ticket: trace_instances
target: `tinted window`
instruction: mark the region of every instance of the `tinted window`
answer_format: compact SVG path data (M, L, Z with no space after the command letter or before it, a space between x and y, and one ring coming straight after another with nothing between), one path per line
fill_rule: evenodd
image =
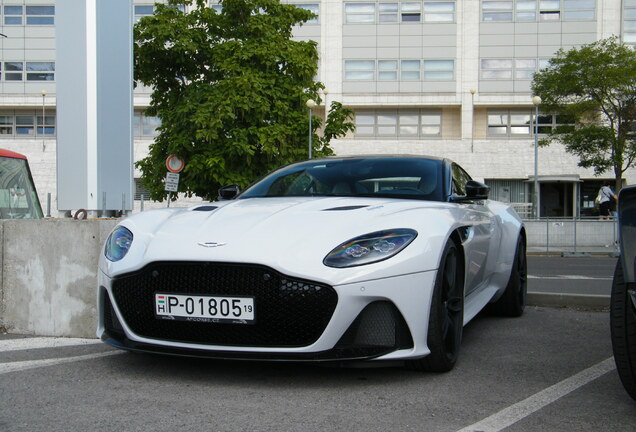
M381 196L394 198L417 199L442 201L442 161L420 158L357 158L355 159L327 159L304 162L287 166L272 173L250 187L240 195L239 199L259 197L288 196Z
M456 164L452 164L453 186L453 193L459 196L463 196L466 195L465 184L470 180L472 180L470 176L459 166Z

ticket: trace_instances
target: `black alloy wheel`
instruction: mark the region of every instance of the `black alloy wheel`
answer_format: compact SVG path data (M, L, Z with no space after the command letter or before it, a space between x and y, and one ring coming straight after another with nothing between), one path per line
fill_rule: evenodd
M613 280L610 304L610 324L612 345L614 357L620 379L626 391L632 398L636 400L636 305L632 302L632 297L634 286L625 284L622 264L620 260L616 267Z
M431 353L422 359L408 361L407 366L413 369L435 372L447 372L453 368L458 358L463 329L464 295L464 276L463 261L461 257L461 253L453 240L448 240L443 252L440 266L436 278L429 319L427 343Z

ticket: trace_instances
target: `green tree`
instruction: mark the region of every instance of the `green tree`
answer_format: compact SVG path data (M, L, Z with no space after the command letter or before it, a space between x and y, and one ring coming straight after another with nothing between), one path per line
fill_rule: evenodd
M156 139L150 147L148 156L136 164L141 171L144 186L149 189L152 199L163 200L168 194L164 191L165 161L170 154L176 154L187 163L180 176L179 191L209 199L215 199L219 187L234 183L243 187L280 165L308 158L309 118L306 103L309 98L320 102L319 92L325 86L314 80L317 70L318 55L315 41L295 41L291 40L293 27L305 22L314 16L311 12L276 0L221 0L221 12L209 7L207 0L169 1L167 5L157 5L154 15L142 18L135 26L135 81L153 88L150 104L146 112L159 117L161 122ZM333 154L328 142L353 130L352 111L337 103L333 103L322 136L316 133L323 123L315 116L312 121L313 155L318 156ZM188 14L173 6L186 3L195 5Z
M616 192L622 187L622 174L633 165L636 155L635 137L632 128L636 119L636 51L613 37L566 51L562 49L550 60L548 67L535 74L532 84L532 91L542 99L541 110L545 112L554 112L567 115L574 120L574 126L558 127L541 143L561 142L567 150L579 158L579 167L594 168L596 176L612 169L616 182Z

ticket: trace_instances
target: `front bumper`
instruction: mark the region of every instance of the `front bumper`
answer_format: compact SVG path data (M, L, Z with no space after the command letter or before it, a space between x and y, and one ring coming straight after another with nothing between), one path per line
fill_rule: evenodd
M113 280L100 272L98 303L100 313L97 334L105 342L122 349L178 355L232 359L308 361L333 361L379 359L396 360L419 358L429 353L426 343L427 326L435 272L426 272L331 287L323 284L302 281L306 293L319 285L321 292L333 291L333 307L323 307L319 313L286 319L290 314L286 309L291 304L295 310L300 303L293 298L280 301L280 279L288 284L291 279L268 268L256 266L257 270L266 272L274 282L275 296L279 297L273 311L280 316L261 314L261 329L238 324L192 323L158 320L136 303L125 305L129 300L122 292L117 279ZM307 321L321 321L325 324L309 325L314 335L307 339L308 332L303 330L300 340L295 327L304 327ZM309 309L316 309L316 300L310 295ZM127 286L134 292L132 297L149 297ZM190 277L187 290L198 283ZM173 332L175 324L182 327L177 333ZM267 321L275 319L278 324L272 326ZM183 292L173 283L173 291ZM270 333L284 333L263 338ZM151 304L150 298L145 298L144 302ZM156 279L149 286L156 286Z

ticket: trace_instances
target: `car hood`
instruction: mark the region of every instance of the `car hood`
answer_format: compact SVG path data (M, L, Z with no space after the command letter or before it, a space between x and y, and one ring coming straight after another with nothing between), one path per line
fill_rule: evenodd
M444 241L452 223L452 204L410 200L331 197L255 198L216 203L184 209L166 209L139 213L120 223L133 231L134 238L130 253L120 262L116 263L109 269L111 274L125 272L154 261L197 261L249 263L266 265L289 275L333 282L333 273L362 273L392 267L391 273L400 274L408 269L394 268L411 256L406 250L418 248L420 255L424 249L435 248L442 249L440 243ZM411 228L418 231L418 239L398 255L390 259L391 265L381 263L345 269L333 269L325 266L322 261L328 253L342 243L361 235L393 228ZM420 263L419 270L435 269L437 262ZM442 236L438 243L430 240Z

